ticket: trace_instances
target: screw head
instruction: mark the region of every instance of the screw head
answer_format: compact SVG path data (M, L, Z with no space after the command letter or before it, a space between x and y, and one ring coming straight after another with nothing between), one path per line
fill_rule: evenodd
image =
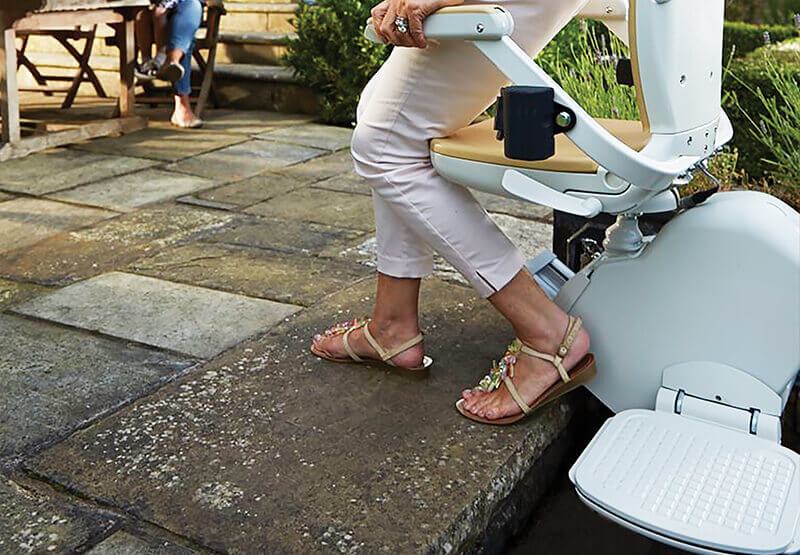
M476 26L476 30L478 33L482 33L483 32L485 28L483 24L482 23L478 23Z
M561 128L565 128L569 127L572 123L572 118L571 114L565 111L561 111L556 115L555 120L556 125Z
M688 137L687 141L687 145L691 145L693 141L693 139L690 135L690 137Z

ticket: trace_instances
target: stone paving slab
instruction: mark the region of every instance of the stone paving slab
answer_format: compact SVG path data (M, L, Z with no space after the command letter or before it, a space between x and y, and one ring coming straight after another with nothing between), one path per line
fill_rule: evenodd
M0 457L14 456L65 436L90 419L140 395L195 363L194 359L171 355L83 332L9 314L0 314L0 380L3 384L0 392Z
M227 134L222 134L217 131L200 129L196 130L180 130L172 128L167 129L150 127L136 132L117 137L109 137L92 140L74 146L71 148L98 153L119 155L173 162L205 152L245 141L245 137Z
M248 213L280 219L317 223L334 227L357 229L365 231L374 231L374 220L372 210L372 199L366 196L312 188L302 188L274 198L265 202L257 204L244 211Z
M371 189L365 179L352 172L336 176L314 183L314 187L324 189L336 191L366 195L371 195Z
M111 272L61 289L18 306L15 310L20 313L121 338L204 358L209 358L255 334L264 332L284 318L297 311L299 307L141 276L119 272Z
M269 172L198 193L196 197L203 200L224 203L239 207L250 206L301 187L306 184L294 177Z
M24 489L12 482L0 476L0 553L74 553L91 544L94 539L102 536L115 525L115 521L105 516L93 515L82 509L59 502L49 500L36 493Z
M33 284L17 282L0 278L0 310L4 310L13 305L19 303L50 290L49 288L44 287Z
M15 196L7 193L0 192L0 202L6 201L15 198Z
M335 151L349 148L354 129L327 125L311 124L305 124L271 130L255 135L257 139L272 140L302 145L326 150Z
M327 151L292 144L258 140L252 140L196 156L167 166L169 170L196 175L228 182L243 179L269 170L273 170L322 155Z
M172 206L135 212L81 230L57 234L31 247L20 248L0 255L0 275L23 281L32 281L47 285L63 285L124 266L138 259L192 237L205 234L233 220L231 215L188 208Z
M325 179L331 177L349 173L354 173L353 160L348 150L344 150L316 158L306 162L277 170L283 175L294 178L300 182L311 184Z
M165 251L151 258L141 260L129 267L130 271L143 275L267 299L294 305L307 306L357 280L373 273L371 269L355 263L305 256L288 256L264 249L231 246L219 244L190 244Z
M25 197L0 203L0 252L26 247L61 231L83 227L118 215L114 212L92 208L76 206L64 203Z
M175 544L171 542L150 540L146 540L130 534L124 531L117 531L109 537L87 552L88 555L187 555L196 552L187 548Z
M337 364L317 359L308 353L308 337L334 322L367 312L373 300L374 281L368 280L332 296L274 329L269 335L239 346L201 369L72 437L26 463L28 468L82 494L129 511L142 518L215 549L228 552L460 552L484 530L494 510L567 423L572 413L569 397L553 403L521 425L502 428L471 424L452 408L460 390L476 381L513 336L509 328L487 303L465 288L427 279L423 285L423 325L427 329L426 350L437 360L430 373L415 375L369 365Z
M150 169L93 183L57 193L49 196L55 199L104 208L121 212L128 212L149 204L155 203L196 191L213 187L216 182L201 177L154 169Z
M44 153L32 155L21 159L3 162L0 166L0 189L34 195L42 195L149 167L158 163L156 161L121 156L77 151L69 149L55 149Z
M299 114L291 114L267 111L249 110L239 110L227 112L221 110L210 112L204 116L204 129L220 132L253 135L278 127L304 124L314 120L314 116Z
M331 250L335 253L356 241L364 238L367 233L357 230L338 228L312 223L269 219L263 217L242 215L236 217L231 223L215 233L203 238L203 242L214 243L221 243L239 246L267 249L290 254L307 254L316 255L325 250Z

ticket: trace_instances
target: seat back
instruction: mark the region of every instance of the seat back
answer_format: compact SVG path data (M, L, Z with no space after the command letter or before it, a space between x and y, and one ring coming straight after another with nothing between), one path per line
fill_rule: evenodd
M710 123L719 116L721 103L722 39L725 0L630 0L629 27L632 66L638 95L643 106L641 122L655 134L669 134L682 133Z

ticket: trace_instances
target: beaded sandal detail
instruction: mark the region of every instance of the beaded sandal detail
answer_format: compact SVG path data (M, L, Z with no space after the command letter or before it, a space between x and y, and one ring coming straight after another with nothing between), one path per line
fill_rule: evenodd
M392 358L423 341L423 336L421 332L411 339L396 347L388 350L384 349L371 334L368 327L370 320L366 318L356 318L350 321L339 323L326 330L323 334L315 335L310 349L313 354L326 360L343 363L356 362L381 362L390 366L411 371L418 371L427 370L433 363L433 359L426 354L423 358L423 365L416 367L399 367L391 361ZM381 359L362 358L355 353L349 343L349 335L354 331L363 327L365 339L378 354ZM323 338L342 336L343 344L349 358L332 357L325 354L316 348L316 344Z
M491 371L478 383L477 390L487 392L496 391L503 383L522 412L516 415L494 419L487 419L471 413L464 406L464 398L459 399L456 403L457 410L468 419L482 423L496 425L506 425L514 423L528 416L534 411L572 390L587 382L596 375L596 366L594 357L591 353L586 355L568 372L562 364L582 325L582 318L569 316L568 326L563 339L555 355L540 352L533 349L517 338L511 344L499 362L494 362ZM522 399L513 383L515 364L520 354L548 361L555 365L562 380L555 383L529 405Z

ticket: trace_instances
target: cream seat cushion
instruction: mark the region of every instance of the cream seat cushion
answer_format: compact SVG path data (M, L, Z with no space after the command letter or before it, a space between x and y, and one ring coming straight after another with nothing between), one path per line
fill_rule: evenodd
M514 160L504 156L503 142L496 139L492 118L459 130L448 138L434 139L431 143L431 150L435 153L451 157L514 167L576 173L595 173L599 166L563 134L555 135L555 155L545 160L537 161ZM630 147L638 151L645 147L649 139L649 132L643 130L641 122L625 120L595 119L598 123Z

